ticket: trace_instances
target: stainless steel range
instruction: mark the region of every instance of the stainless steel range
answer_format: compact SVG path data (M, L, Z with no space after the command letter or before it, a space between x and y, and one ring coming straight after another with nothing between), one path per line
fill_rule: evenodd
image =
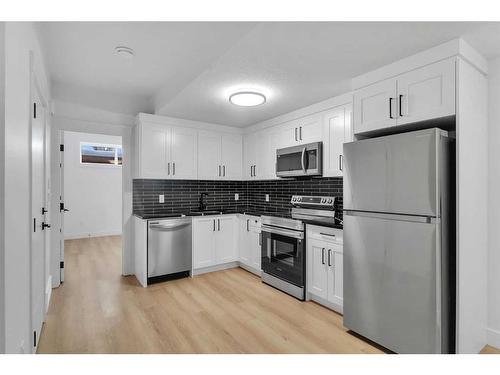
M294 195L291 200L292 207L292 218L287 218L267 216L262 216L262 281L287 293L301 300L305 300L305 272L306 268L305 261L306 257L305 250L305 223L339 227L341 223L341 210L334 209L341 203L340 198L301 196Z

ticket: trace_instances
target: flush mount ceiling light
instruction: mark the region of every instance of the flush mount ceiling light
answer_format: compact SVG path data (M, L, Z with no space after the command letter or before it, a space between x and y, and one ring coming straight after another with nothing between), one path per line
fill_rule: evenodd
M267 101L265 95L255 91L240 91L234 93L229 96L229 101L235 105L248 107L261 105Z
M125 59L132 59L134 56L135 55L134 50L128 47L124 46L118 46L114 48L117 55Z

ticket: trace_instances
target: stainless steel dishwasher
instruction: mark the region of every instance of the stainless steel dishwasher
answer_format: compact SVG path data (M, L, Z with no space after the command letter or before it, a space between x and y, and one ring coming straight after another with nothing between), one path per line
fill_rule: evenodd
M153 278L162 278L188 275L191 269L192 253L192 221L190 217L182 217L169 219L150 221L148 225L148 279Z

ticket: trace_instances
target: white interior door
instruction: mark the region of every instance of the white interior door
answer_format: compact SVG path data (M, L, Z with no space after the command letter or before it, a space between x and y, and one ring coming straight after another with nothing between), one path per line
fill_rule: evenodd
M45 123L43 117L43 113L41 99L36 89L34 89L31 110L31 128L32 132L31 143L31 172L32 184L31 188L32 218L31 253L31 323L33 334L33 340L32 351L36 352L38 341L43 323L45 303L45 249L44 220L44 213L42 210L45 206L45 169L44 162L45 140Z

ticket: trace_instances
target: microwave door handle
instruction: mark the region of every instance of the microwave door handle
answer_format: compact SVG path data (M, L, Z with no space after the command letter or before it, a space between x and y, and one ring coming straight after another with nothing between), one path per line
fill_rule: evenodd
M301 158L301 163L302 169L305 175L306 173L305 160L305 156L306 148L305 146L302 151Z

